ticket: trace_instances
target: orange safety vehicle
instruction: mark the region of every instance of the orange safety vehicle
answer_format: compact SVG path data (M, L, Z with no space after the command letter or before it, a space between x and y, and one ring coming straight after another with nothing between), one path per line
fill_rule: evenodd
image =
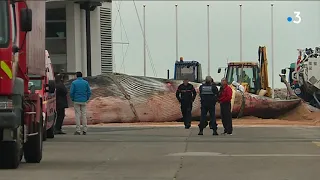
M34 75L29 75L29 86L30 88L33 84L34 85L36 93L37 93L42 97L43 103L42 109L43 111L42 118L43 116L43 127L44 125L43 134L43 139L45 142L47 138L54 138L54 126L56 119L57 116L56 111L56 94L54 93L50 93L46 91L46 85L55 83L55 81L52 63L50 57L50 56L47 50L45 50L46 73L46 74L45 78L41 78L40 76Z
M36 92L34 85L29 85L31 75L36 76L41 80L46 77L45 62L45 1L19 0L2 0L0 3L0 167L5 168L12 168L14 169L18 167L23 156L27 163L38 163L42 160L43 138L43 126L44 122L43 113L43 98L40 94ZM50 93L55 93L55 86L52 82L46 85L46 91Z

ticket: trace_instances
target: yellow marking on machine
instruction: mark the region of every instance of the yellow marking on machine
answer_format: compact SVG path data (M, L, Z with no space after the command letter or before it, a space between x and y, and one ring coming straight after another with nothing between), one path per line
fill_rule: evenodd
M10 79L12 79L13 76L11 68L9 67L5 61L1 61L0 64L1 69L5 72Z
M317 146L320 147L320 142L311 142L313 143Z
M43 104L45 104L53 102L57 99L53 98L51 99L50 99L43 101Z

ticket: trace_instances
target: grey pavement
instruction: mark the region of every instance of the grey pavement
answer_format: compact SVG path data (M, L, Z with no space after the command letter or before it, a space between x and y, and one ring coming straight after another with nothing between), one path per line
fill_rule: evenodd
M320 179L320 128L302 127L235 127L233 136L212 136L210 130L206 128L204 136L197 136L198 130L195 126L187 131L182 127L91 127L87 136L73 136L73 128L66 128L67 135L57 135L55 139L50 139L45 142L43 159L40 164L30 164L22 163L18 170L0 170L0 180L33 180L37 179L46 180L170 180L174 179L181 180L206 180L210 179L237 180L309 180Z

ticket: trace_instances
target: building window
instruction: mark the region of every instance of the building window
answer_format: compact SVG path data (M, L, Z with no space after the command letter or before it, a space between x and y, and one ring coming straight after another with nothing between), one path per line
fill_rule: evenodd
M46 9L46 21L57 21L62 20L66 21L66 8L56 8L54 9Z
M66 33L66 8L64 7L58 7L60 8L55 7L58 3L56 2L51 2L51 5L56 8L50 8L46 9L46 48L50 54L50 57L53 64L54 72L59 73L62 69L66 70L67 66L66 55L67 54L66 39L67 34Z
M67 54L66 39L64 38L65 39L61 38L63 39L55 38L46 38L46 48L49 52L51 54Z
M52 64L54 71L55 74L58 74L62 72L66 72L67 70L67 64Z
M66 22L46 22L46 37L49 38L66 38Z

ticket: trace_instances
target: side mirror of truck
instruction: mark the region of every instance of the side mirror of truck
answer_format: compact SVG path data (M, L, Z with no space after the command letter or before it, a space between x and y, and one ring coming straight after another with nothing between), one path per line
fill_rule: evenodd
M46 84L46 88L45 91L50 93L54 93L55 91L55 87L56 89L55 85L55 81L53 80L49 80L48 84Z
M282 69L281 72L281 74L286 74L286 69Z
M28 8L24 8L20 10L20 27L21 31L26 32L30 32L32 29L32 10Z
M29 89L31 93L35 93L35 85L34 84L30 84L29 87Z
M221 73L221 68L218 68L218 73Z
M281 82L284 83L284 80L282 79L286 79L286 75L282 75L283 78L281 78Z

